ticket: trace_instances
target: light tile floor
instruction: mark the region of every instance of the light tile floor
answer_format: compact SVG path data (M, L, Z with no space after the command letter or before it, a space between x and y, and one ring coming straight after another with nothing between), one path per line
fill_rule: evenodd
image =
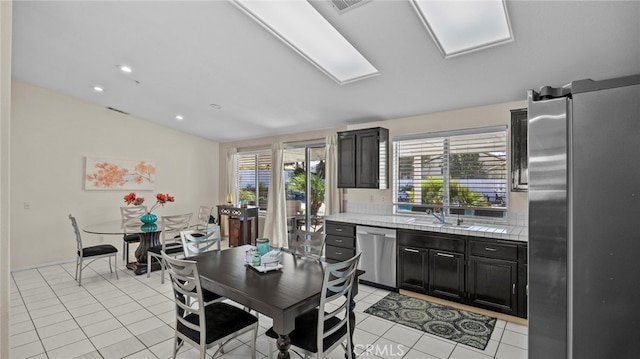
M11 359L32 358L66 359L71 358L171 358L173 346L173 325L175 317L170 280L160 285L160 274L154 271L149 279L146 275L136 276L122 265L118 268L120 280L110 273L106 260L99 260L83 271L83 286L79 287L74 279L75 263L70 263L12 272L11 315ZM527 327L499 320L486 349L482 351L365 314L364 310L387 294L384 290L361 285L356 301L356 325L354 341L358 358L453 359L485 359L489 358L512 359L527 358ZM225 345L225 353L220 358L250 358L249 336L246 335ZM266 358L270 348L268 338L263 334L271 325L271 319L261 314L257 345L257 358ZM198 358L198 351L185 345L178 354L178 358ZM330 359L344 358L343 350L338 348L329 355ZM215 347L208 351L209 357L216 351Z

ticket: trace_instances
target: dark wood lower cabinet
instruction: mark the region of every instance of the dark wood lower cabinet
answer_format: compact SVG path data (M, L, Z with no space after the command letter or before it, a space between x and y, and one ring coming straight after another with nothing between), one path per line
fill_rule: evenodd
M467 277L469 299L472 305L479 307L512 315L518 315L518 262L497 259L478 257L471 257L469 262L468 279Z
M414 248L400 245L398 254L399 258L399 263L403 263L399 266L398 275L398 285L402 288L421 293L427 293L427 272L428 250Z
M510 241L471 237L407 230L398 230L398 287L404 289L511 315L526 318L526 257L527 249L526 244Z
M429 250L429 294L447 299L452 301L463 302L465 297L464 278L464 253L447 252L436 250Z

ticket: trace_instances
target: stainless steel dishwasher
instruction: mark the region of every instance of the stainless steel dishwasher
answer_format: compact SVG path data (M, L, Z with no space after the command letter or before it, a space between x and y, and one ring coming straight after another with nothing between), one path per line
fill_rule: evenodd
M356 240L357 250L362 252L359 264L359 268L366 272L360 276L360 281L362 281L395 289L397 288L396 281L396 231L393 229L374 227L356 226Z

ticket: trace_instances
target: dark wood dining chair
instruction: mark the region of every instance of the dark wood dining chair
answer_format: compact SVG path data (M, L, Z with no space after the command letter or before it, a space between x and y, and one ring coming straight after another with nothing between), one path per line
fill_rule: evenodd
M207 355L206 350L219 344L219 347L211 357L215 357L218 352L222 352L224 344L230 340L248 332L252 332L251 347L251 358L255 359L256 347L256 338L258 330L258 319L246 311L232 305L222 302L215 302L208 305L204 305L203 291L200 283L200 279L195 261L177 259L170 257L163 253L163 260L171 277L176 308L176 317L173 358L175 359L178 351L185 342L200 350L200 358L204 359Z
M292 346L299 350L306 356L312 356L318 359L323 358L346 340L346 345L342 345L348 359L352 359L352 342L349 315L349 308L352 297L352 290L357 271L357 267L361 252L351 259L333 264L328 264L325 269L320 301L318 307L295 318L295 328L289 335ZM264 333L269 337L277 340L279 336L272 327ZM272 359L274 340L270 344L269 358Z
M75 218L70 213L68 216L71 221L76 237L77 251L75 278L78 283L78 286L81 286L82 272L85 268L96 260L102 258L107 258L108 260L111 273L114 273L111 263L111 257L113 257L115 270L116 279L119 279L117 271L117 248L110 244L105 244L83 247L81 235ZM90 261L83 265L84 260L88 260Z

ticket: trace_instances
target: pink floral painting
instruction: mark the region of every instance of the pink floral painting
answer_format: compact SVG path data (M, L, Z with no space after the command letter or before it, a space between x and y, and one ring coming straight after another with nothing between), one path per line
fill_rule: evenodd
M138 160L126 160L95 158L87 157L85 171L85 190L153 190L154 186L156 169L154 161Z

